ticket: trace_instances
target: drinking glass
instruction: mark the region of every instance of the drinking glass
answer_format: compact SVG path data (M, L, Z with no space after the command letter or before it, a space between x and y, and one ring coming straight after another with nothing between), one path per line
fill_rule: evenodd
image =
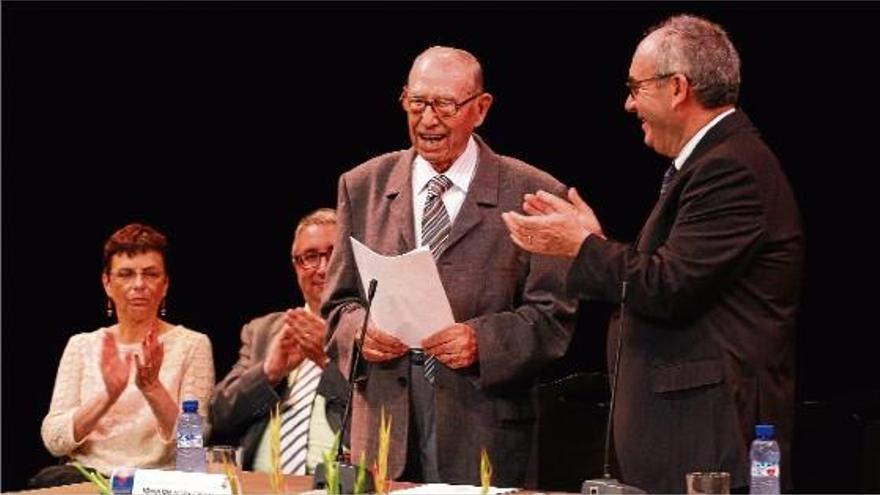
M730 494L730 474L726 472L693 472L686 475L687 489L687 494Z
M206 448L206 464L208 473L226 475L233 486L232 493L241 493L240 486L240 475L241 469L240 456L236 447L225 445L215 445Z

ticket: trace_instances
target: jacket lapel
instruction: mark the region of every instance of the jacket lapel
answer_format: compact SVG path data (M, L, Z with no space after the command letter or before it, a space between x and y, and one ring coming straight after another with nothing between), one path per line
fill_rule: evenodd
M705 134L683 165L680 172L684 172L688 166L698 160L710 150L720 143L726 140L730 135L741 132L747 129L755 129L746 114L742 110L738 109L736 111L722 119ZM674 180L670 187L677 181ZM680 176L684 174L676 174Z
M412 188L412 165L415 150L411 149L401 154L389 178L384 196L387 202L387 209L389 218L387 235L391 239L397 239L398 254L402 254L410 251L415 248L414 222Z
M460 210L453 224L444 253L475 227L481 223L485 214L484 208L488 207L493 208L497 206L499 191L499 179L500 169L497 157L478 135L473 135L479 147L479 154L476 169L467 194Z
M669 207L670 202L677 203L680 190L677 186L679 182L688 180L693 164L697 162L710 150L733 134L754 128L746 114L738 108L734 113L725 117L708 131L699 142L669 185L669 189L666 195L658 199L650 215L633 244L642 252L653 252L660 240L652 238L655 236L644 237L649 229L654 227Z

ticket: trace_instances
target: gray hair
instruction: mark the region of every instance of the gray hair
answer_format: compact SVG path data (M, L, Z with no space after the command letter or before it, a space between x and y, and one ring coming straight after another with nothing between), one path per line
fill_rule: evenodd
M335 210L331 208L320 208L308 214L299 221L295 229L292 244L295 243L296 238L302 229L312 225L337 225L337 215Z
M681 73L685 75L694 89L697 100L706 108L714 108L737 103L740 84L740 58L725 30L719 25L702 18L691 15L677 15L669 18L649 31L648 36L657 37L657 74Z

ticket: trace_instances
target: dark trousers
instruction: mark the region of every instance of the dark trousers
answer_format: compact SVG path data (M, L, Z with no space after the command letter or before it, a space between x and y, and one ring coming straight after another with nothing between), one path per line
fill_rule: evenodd
M433 384L427 381L424 374L424 362L425 354L419 350L413 350L410 354L410 408L409 429L408 433L406 463L400 480L425 483L436 483L441 481L439 476L435 428L434 393Z

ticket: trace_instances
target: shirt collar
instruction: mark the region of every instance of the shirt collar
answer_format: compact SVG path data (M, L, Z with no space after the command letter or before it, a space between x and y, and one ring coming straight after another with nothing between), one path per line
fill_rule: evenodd
M721 120L728 115L734 112L736 108L732 108L718 115L705 125L687 142L673 162L676 170L680 170L687 159L701 140L709 130L713 127Z
M467 193L477 163L478 155L478 147L472 135L468 140L465 150L443 174L451 180L454 186ZM428 183L437 173L431 164L418 154L414 161L414 165L413 178L416 192L419 193L425 189Z

